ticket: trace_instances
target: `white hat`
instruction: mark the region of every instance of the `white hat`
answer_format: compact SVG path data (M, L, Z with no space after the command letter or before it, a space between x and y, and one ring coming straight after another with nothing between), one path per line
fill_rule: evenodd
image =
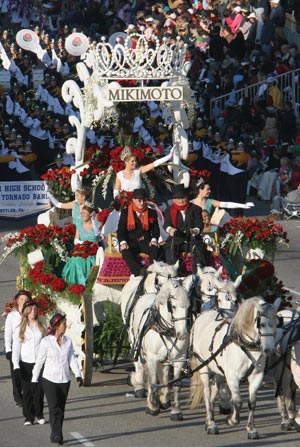
M271 0L270 3L279 4L279 1L281 0Z
M125 28L125 32L135 30L135 25L131 24L129 24L127 28L126 30Z
M256 18L256 14L252 12L247 16L248 19L252 18Z
M236 6L235 8L234 6L234 11L239 12L237 13L241 12L241 7L240 6Z

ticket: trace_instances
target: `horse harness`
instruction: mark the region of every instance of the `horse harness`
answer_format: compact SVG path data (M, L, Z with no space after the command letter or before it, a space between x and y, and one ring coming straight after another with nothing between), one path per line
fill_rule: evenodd
M162 316L156 306L152 306L151 308L145 310L141 318L149 311L148 316L140 331L137 339L135 345L131 348L131 353L133 353L133 360L137 361L140 355L141 351L143 337L147 334L148 331L152 329L160 335L161 339L164 344L168 354L167 359L169 360L172 349L175 347L178 339L176 336L175 329L173 323L184 319L189 319L189 317L174 318L172 310L172 306L171 301L173 297L170 293L167 301L168 311L171 315L171 324L166 320ZM171 348L168 348L166 342L165 338L174 338Z

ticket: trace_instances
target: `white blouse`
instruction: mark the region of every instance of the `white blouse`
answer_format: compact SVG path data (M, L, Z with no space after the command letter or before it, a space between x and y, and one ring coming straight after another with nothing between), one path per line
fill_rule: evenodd
M5 352L7 353L12 351L13 339L13 335L15 331L16 328L20 325L21 319L21 315L16 309L14 310L13 310L7 315L5 323L4 335L5 341Z
M124 176L123 171L120 171L116 174L121 183L121 188L119 189L126 191L132 191L135 189L141 188L142 183L141 182L141 176L138 168L133 171L133 175L130 179L126 179Z
M15 331L13 335L13 339L12 360L14 369L20 369L20 361L33 364L36 360L40 344L43 337L43 333L40 330L36 322L31 329L27 324L27 326L24 335L24 340L22 343L19 338L19 326Z
M32 372L32 382L38 382L38 378L41 370L44 364L44 367L42 377L54 383L66 383L70 381L70 367L76 377L82 377L78 361L74 351L72 340L68 336L63 335L61 346L57 342L55 335L48 335L41 342L35 365Z

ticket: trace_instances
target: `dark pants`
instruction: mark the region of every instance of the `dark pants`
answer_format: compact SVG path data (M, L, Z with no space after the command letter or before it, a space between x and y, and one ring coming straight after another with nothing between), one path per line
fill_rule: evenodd
M44 394L41 382L40 380L38 384L34 391L31 383L32 377L32 372L34 365L30 363L20 362L20 369L22 386L23 394L23 414L26 420L33 422L35 417L39 418L39 419L43 418L44 400Z
M176 232L174 236L168 238L164 246L166 262L171 265L175 263L180 257L182 253L191 253L192 258L193 262L193 271L195 271L197 263L202 269L206 264L206 255L205 257L206 250L206 246L203 241L201 237L196 237L193 241L189 242L183 240L180 237L176 237Z
M13 371L13 364L11 359L9 359L9 360L11 375L13 390L13 396L16 403L22 405L22 397L23 399L22 392L22 387L21 376L19 375L15 375Z
M158 247L154 246L149 246L149 241L142 240L144 241L129 242L129 248L121 251L122 256L129 268L131 273L136 276L140 276L141 265L138 260L137 257L139 253L144 253L149 255L150 260L150 264L157 259L158 253Z
M55 437L59 437L62 441L63 437L62 429L63 425L65 406L70 386L70 382L64 383L55 383L43 378L42 381L43 386L46 396L48 404L49 411L49 415L51 430L51 437L50 435L51 442Z

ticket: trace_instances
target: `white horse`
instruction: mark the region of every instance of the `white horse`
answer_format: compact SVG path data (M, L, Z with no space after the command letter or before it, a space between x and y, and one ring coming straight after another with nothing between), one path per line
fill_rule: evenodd
M201 306L201 312L218 307L219 309L236 310L238 301L236 290L240 284L243 275L239 275L234 282L229 280L222 280L221 277L223 267L221 267L217 270L212 267L205 267L202 269L198 267L197 274L200 280Z
M258 439L258 433L254 424L254 412L256 404L256 395L263 379L266 356L274 350L277 320L276 313L280 303L276 300L275 304L269 304L259 297L254 297L246 300L242 303L231 323L226 320L217 321L218 310L210 310L201 314L194 322L191 335L191 351L192 355L191 366L192 370L199 368L192 376L190 392L192 407L196 407L198 403L204 399L206 408L206 425L208 434L218 434L218 428L214 418L214 402L218 394L218 390L225 378L231 394L232 413L227 418L228 425L237 425L240 420L241 398L239 385L241 380L247 376L249 385L249 394L248 403L249 413L247 425L248 439ZM210 379L213 374L214 384L210 385ZM201 368L201 365L205 360L209 362Z
M299 336L299 328L300 324L299 315L299 308L297 309L284 309L278 312L278 316L280 320L280 326L277 330L276 343L276 354L272 355L268 362L269 370L273 376L275 384L277 399L277 405L279 409L281 417L281 430L285 431L289 431L294 428L300 432L300 411L296 414L296 405L295 401L296 393L296 384L300 389L300 342L296 341Z
M190 301L188 297L188 292L192 282L192 274L182 281L174 278L167 279L157 294L147 294L139 298L132 312L130 323L129 337L135 356L135 370L131 378L135 390L143 389L145 380L144 369L146 370L148 384L147 405L146 413L157 416L161 408L166 409L171 405L171 420L183 420L179 402L179 386L173 386L173 399L171 404L169 398L169 390L167 386L162 387L157 394L157 384L164 385L168 383L170 367L172 365L174 379L179 378L182 369L186 362L187 352L189 341L189 313Z

